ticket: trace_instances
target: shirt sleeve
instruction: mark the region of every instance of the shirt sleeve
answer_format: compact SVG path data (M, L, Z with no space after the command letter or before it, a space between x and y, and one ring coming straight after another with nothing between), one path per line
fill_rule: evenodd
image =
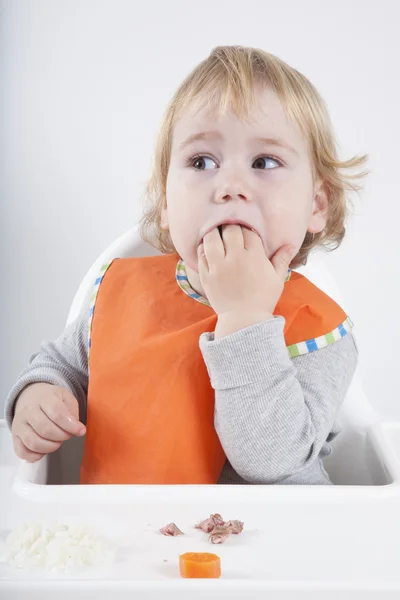
M57 340L42 343L40 350L31 356L28 366L24 369L7 397L5 405L5 418L9 428L11 428L14 412L15 403L19 395L25 387L33 383L42 382L51 384L66 388L74 395L79 404L80 420L86 424L87 393L88 387L88 336L89 308L85 305L76 320L68 326Z
M358 359L357 348L351 331L330 346L290 359L283 333L285 321L283 317L276 317L217 340L212 333L205 333L200 338L200 346L215 394L215 426L228 460L236 472L245 480L252 483L270 484L277 483L305 469L316 460L332 429L339 409L345 397L355 371Z

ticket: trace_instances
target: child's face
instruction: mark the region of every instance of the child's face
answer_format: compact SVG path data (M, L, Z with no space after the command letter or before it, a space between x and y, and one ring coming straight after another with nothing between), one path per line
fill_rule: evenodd
M313 181L312 170L307 142L297 125L289 121L277 95L270 89L258 89L257 95L258 102L253 108L249 119L241 120L232 111L218 117L203 109L196 112L188 110L177 122L173 132L170 164L166 190L166 204L162 214L162 226L169 229L176 250L190 268L197 270L197 248L206 232L225 222L238 222L252 228L260 235L269 259L283 244L292 244L299 250L307 231L314 233L322 231L326 224L327 198L321 182Z

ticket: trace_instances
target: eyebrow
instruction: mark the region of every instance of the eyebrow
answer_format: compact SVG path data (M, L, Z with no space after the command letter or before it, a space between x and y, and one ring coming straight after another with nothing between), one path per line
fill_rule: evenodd
M182 150L194 143L198 141L213 139L221 139L224 137L217 131L206 131L197 133L191 135L179 145L179 150ZM272 146L281 148L288 151L297 156L300 156L299 152L294 148L283 140L278 138L268 137L258 137L253 140L260 145L271 147Z
M256 138L255 141L260 144L262 145L269 146L273 146L281 148L287 150L292 153L298 156L300 156L299 152L293 147L287 143L285 141L278 138L260 137L262 138Z
M179 149L181 150L194 143L194 142L211 139L222 139L223 136L217 131L207 131L194 134L190 136L180 144Z

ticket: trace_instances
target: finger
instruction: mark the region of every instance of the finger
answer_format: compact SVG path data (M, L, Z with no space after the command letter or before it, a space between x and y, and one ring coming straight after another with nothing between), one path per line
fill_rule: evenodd
M207 261L209 270L211 268L213 263L219 262L225 258L225 250L223 242L217 228L205 235L203 241L204 251Z
M270 260L278 276L284 281L287 276L290 263L294 255L295 250L294 246L290 245L285 245L278 250Z
M256 232L249 229L245 227L242 227L242 232L244 244L245 249L249 250L258 249L260 248L264 250L263 242L260 237Z
M60 398L67 408L70 414L75 420L79 422L79 405L77 400L73 394L68 390L64 388L57 388L56 393Z
M39 411L31 411L29 414L29 418L28 423L39 436L48 440L56 442L62 442L71 438L72 434L65 431L48 418L41 408Z
M44 454L33 452L27 448L19 437L15 436L13 439L14 450L16 455L20 458L27 461L32 463L37 461L41 459L44 455Z
M228 224L223 226L222 231L222 236L224 244L226 256L228 254L244 248L244 241L242 227L239 225L232 224Z
M26 423L20 427L18 432L18 436L27 449L34 453L41 454L47 454L56 450L61 446L61 442L54 442L43 438L38 435L28 423Z
M201 243L198 248L198 264L199 274L201 278L204 274L208 273L209 268L207 259L205 255L204 247L203 243Z
M52 398L40 404L40 407L49 419L65 431L74 435L81 436L85 434L86 430L85 426L74 416L71 416L71 412L62 398L66 397L62 392L58 393L56 392ZM77 404L76 399L71 395L75 403ZM73 406L74 403L69 399L70 404ZM76 407L72 409L76 414Z

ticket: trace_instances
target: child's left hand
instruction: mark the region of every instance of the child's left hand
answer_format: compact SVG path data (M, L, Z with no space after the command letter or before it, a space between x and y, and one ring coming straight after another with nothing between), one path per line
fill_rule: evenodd
M198 249L198 264L200 280L208 300L218 316L218 322L215 331L215 339L220 338L252 325L272 318L275 307L282 293L290 262L295 255L295 248L290 245L284 245L268 260L262 242L257 233L239 225L224 225L221 237L217 228L213 230L205 236Z

